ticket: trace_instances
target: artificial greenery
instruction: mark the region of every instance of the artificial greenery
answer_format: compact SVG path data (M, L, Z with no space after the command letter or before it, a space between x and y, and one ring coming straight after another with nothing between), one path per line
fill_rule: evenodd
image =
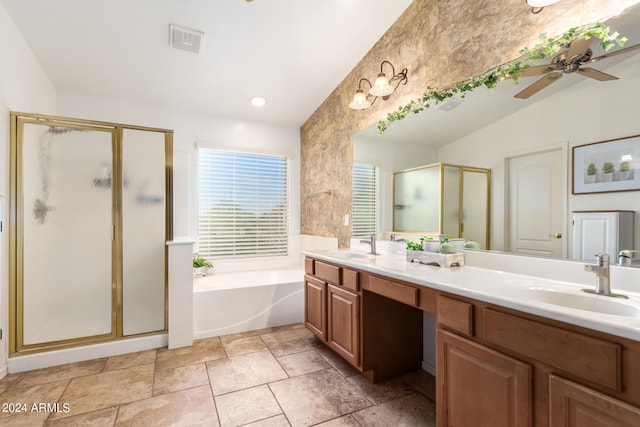
M203 267L212 268L213 264L205 259L200 255L197 252L193 257L193 268L199 268Z
M444 235L440 235L440 242L441 244L449 242L452 236L448 234Z
M594 163L590 163L587 168L587 175L591 176L592 175L596 175L597 171L597 168L595 164Z
M613 173L614 171L614 164L610 162L605 162L603 166L603 172L606 173Z
M518 77L521 71L543 59L557 54L561 48L566 47L578 37L593 38L600 40L600 46L605 52L616 45L623 46L628 39L615 32L611 33L610 28L602 23L595 23L584 27L572 28L557 38L551 38L543 34L539 35L541 42L532 49L524 48L520 51L521 57L515 60L499 66L483 74L461 82L450 88L442 90L428 88L420 99L411 101L397 110L388 114L386 119L378 122L378 130L380 134L384 133L392 123L403 119L410 113L417 114L432 105L436 105L458 93L462 99L468 93L481 86L491 89L500 81L511 77L518 84Z
M630 166L631 166L630 162L625 160L620 163L620 167L619 168L621 172L625 172L630 171Z
M424 237L421 237L417 243L412 241L407 241L406 245L406 249L409 250L422 251L423 249L423 243L425 239Z

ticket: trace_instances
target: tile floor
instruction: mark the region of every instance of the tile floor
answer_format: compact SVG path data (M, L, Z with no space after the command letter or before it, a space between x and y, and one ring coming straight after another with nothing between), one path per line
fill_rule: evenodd
M422 370L373 386L355 370L320 342L301 324L292 325L196 341L192 347L170 350L165 348L93 360L9 375L0 381L0 425L21 426L223 426L390 426L435 426L434 378Z

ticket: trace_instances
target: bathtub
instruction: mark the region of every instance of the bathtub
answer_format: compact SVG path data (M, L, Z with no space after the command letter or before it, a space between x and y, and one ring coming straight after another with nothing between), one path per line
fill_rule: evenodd
M286 270L262 270L227 273L217 273L204 277L194 278L193 308L194 312L194 339L199 339L301 322L303 321L304 311L303 284L304 269L288 269Z

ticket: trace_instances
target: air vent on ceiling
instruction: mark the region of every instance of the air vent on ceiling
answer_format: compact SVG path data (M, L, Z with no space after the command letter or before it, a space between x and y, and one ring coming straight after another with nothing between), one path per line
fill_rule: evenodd
M203 32L175 25L170 25L170 43L172 47L194 53L199 53L203 45L204 39L204 34Z
M458 107L463 102L461 99L453 98L448 98L443 101L442 101L438 107L435 107L439 110L444 111L450 111Z

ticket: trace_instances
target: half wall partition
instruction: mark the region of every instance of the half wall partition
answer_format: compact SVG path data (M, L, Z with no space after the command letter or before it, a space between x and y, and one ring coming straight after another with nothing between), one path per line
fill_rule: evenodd
M171 239L172 131L102 122L11 112L10 277L10 356L111 340L133 335L165 331L167 323L166 241Z

